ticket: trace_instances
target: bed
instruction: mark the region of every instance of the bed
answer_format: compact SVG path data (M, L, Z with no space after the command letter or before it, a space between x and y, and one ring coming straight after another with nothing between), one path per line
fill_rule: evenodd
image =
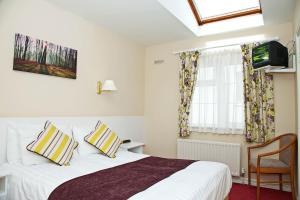
M40 200L47 199L53 190L61 184L67 181L77 177L104 169L131 162L147 157L147 155L133 153L121 149L114 160L98 154L93 154L82 157L78 156L72 160L71 165L66 167L61 167L51 163L29 166L25 166L21 164L5 164L2 168L11 172L11 176L8 194L8 200ZM159 199L164 200L168 199L177 200L194 200L198 199L205 200L221 200L226 198L231 188L231 177L230 172L227 166L220 163L199 161L190 165L186 168L157 183L149 188L131 197L130 200Z
M93 154L83 155L75 154L69 166L59 166L50 162L33 165L24 165L20 163L3 163L0 169L10 171L11 175L9 181L8 200L46 200L58 188L65 183L88 174L102 171L113 168L117 166L122 166L128 163L133 163L150 157L144 154L139 154L120 149L117 153L114 159L109 158L100 154ZM157 182L144 190L133 195L128 199L133 200L169 200L223 200L227 198L232 185L230 170L226 165L217 162L197 161L190 164L186 167ZM0 126L3 125L0 119ZM114 120L111 121L112 125Z

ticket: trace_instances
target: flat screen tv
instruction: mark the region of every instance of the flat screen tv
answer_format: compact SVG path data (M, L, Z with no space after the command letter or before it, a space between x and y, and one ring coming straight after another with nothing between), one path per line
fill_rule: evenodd
M252 64L255 70L256 69L263 68L267 66L277 66L288 67L288 49L280 43L276 41L272 41L265 43L258 46L252 49Z

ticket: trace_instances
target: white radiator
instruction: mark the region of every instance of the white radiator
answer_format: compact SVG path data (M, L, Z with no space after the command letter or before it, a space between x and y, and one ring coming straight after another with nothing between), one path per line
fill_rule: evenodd
M187 139L177 139L177 157L180 159L189 159L205 161L211 161L220 162L225 164L229 166L232 176L240 176L240 144L236 143L230 143L210 141L197 140Z

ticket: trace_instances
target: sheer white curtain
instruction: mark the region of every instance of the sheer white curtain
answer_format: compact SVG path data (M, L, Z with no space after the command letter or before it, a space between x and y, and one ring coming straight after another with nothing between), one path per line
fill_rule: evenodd
M242 60L242 54L241 49L239 46L233 47L202 51L199 60L199 67L197 81L193 95L190 118L189 123L190 123L191 131L201 132L224 133L238 134L243 133L244 125L243 75Z

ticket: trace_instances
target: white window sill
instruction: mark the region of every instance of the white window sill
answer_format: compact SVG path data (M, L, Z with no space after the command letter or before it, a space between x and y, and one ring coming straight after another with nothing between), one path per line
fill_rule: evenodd
M200 131L196 129L190 129L191 132L199 134L207 134L207 133L211 134L226 135L244 135L244 133L245 135L244 130L236 130L231 132L219 130L220 131L216 130L218 131L214 130Z

